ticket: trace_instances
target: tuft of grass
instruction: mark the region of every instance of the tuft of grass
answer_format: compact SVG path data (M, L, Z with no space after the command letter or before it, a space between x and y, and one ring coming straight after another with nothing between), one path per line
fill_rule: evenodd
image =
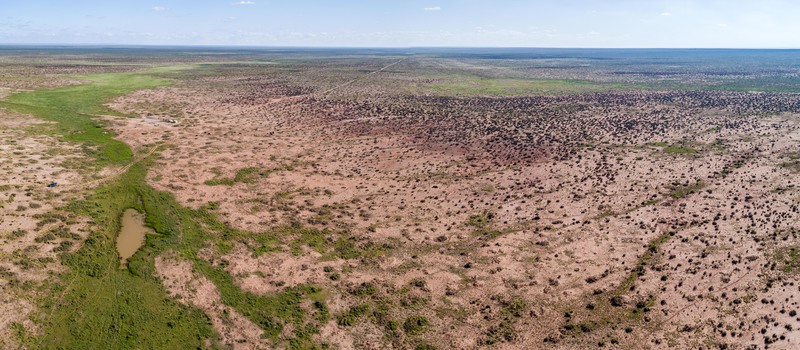
M780 267L780 271L784 273L792 275L797 274L800 270L800 248L797 246L790 246L786 247L782 247L776 250L773 255L773 261L777 262Z
M356 324L360 318L367 315L370 309L369 304L361 304L356 306L352 307L346 312L342 314L337 316L337 323L341 326L352 326Z
M489 239L493 239L500 236L505 233L498 230L492 228L492 224L494 219L494 213L489 211L485 211L480 214L471 216L467 221L467 225L476 228L475 234L481 236L485 237Z
M793 161L783 162L779 164L780 167L788 170L794 173L800 173L800 161L796 160L791 160Z
M490 225L494 217L494 214L488 211L484 211L483 213L476 215L471 216L468 220L467 224L476 228L481 229L485 228Z
M424 316L417 315L413 315L406 318L402 326L405 333L409 335L417 335L425 331L430 324L430 321Z
M208 180L203 183L210 186L215 186L222 185L231 186L235 184L235 183L234 179L228 178L213 178L215 179Z
M415 350L436 350L438 349L434 346L430 344L423 342L422 342L415 347Z
M247 167L238 170L233 178L216 178L203 182L207 185L212 186L221 185L232 186L237 183L254 183L257 177L265 177L276 171L285 169L286 168L281 168L262 170L255 167Z
M670 191L668 196L674 199L680 199L685 197L700 190L705 187L705 183L701 181L697 181L696 183L687 185L672 185L668 187Z
M517 336L515 326L517 320L523 316L523 312L527 308L527 304L523 298L512 298L512 299L501 301L500 318L500 322L498 325L490 327L486 333L486 338L482 341L488 345L493 345L500 342L506 342L515 340Z

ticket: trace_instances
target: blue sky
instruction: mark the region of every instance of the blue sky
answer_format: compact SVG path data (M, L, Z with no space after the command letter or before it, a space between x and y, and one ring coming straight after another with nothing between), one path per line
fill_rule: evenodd
M742 48L800 48L800 1L792 0L490 0L147 0L0 0L0 43L63 44L238 45L277 46L477 46L554 47L719 47Z

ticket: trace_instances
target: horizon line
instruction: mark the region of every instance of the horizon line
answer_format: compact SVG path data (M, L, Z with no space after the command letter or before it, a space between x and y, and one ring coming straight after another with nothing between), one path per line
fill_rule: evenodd
M93 48L104 47L127 48L227 48L250 49L522 49L553 49L576 50L788 50L800 50L800 47L584 47L572 46L568 47L548 46L358 46L336 45L329 46L319 45L306 46L302 45L243 45L203 44L124 44L102 43L0 43L0 48L7 47L60 47Z

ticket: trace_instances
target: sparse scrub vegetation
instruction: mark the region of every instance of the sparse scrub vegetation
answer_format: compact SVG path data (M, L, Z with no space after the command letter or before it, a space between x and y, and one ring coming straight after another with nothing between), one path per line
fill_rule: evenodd
M663 148L663 152L667 153L678 154L689 154L696 153L697 149L690 147L683 146L677 145L671 145Z
M205 181L205 185L213 186L222 185L231 186L237 183L254 183L258 177L266 177L276 171L285 169L288 167L264 170L254 167L247 167L238 170L235 174L233 178L216 178Z

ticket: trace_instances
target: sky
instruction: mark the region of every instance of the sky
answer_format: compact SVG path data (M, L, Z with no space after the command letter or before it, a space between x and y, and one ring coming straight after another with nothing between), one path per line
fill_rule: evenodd
M474 47L711 48L800 48L800 0L451 0L106 0L0 0L0 44L76 44L261 46L372 47L445 46Z

